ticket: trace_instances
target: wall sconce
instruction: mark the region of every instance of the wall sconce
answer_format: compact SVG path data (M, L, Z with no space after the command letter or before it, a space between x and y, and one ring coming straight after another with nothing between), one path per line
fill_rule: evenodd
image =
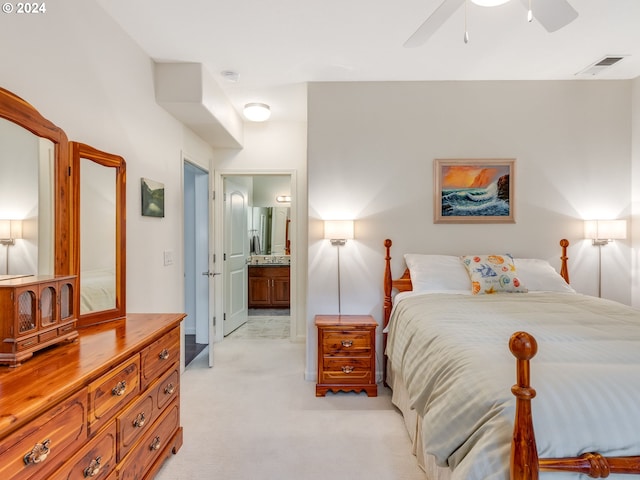
M289 195L278 195L276 198L276 202L281 203L290 203L291 201L291 196Z
M262 122L268 120L271 114L270 107L264 103L255 102L251 103L248 103L244 106L243 113L246 118L251 121L258 122Z
M9 246L15 245L15 239L22 239L22 220L0 220L0 245L6 245L6 254L5 258L6 260L5 273L9 275Z
M585 238L592 239L592 246L598 246L598 296L601 297L601 247L617 239L626 239L627 228L627 224L626 220L586 220L584 226Z
M339 253L340 247L346 244L347 239L354 239L354 220L326 220L324 223L324 238L330 240L332 245L337 247L338 294L338 314L341 315L341 297L340 274L340 258Z

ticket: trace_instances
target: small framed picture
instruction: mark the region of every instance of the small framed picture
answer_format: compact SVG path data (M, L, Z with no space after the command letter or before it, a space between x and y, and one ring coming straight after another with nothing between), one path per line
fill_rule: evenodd
M141 196L142 206L141 211L143 216L164 217L164 184L143 177L141 180Z
M434 159L434 223L515 223L514 206L514 177L515 159Z

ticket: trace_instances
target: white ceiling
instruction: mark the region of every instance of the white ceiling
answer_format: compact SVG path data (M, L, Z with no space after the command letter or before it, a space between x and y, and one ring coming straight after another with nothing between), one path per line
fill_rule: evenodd
M520 1L513 0L503 6L488 8L468 4L468 27L470 43L464 44L464 7L460 8L424 46L406 49L402 44L440 4L440 0L96 0L155 61L202 63L224 90L239 112L245 103L258 101L271 104L273 120L306 120L306 82L327 81L516 80L575 79L578 72L609 54L629 56L595 78L628 79L640 76L640 0L568 0L579 13L578 19L555 33L549 33L539 24L526 22L526 10ZM219 74L227 69L239 73L238 83L229 83Z

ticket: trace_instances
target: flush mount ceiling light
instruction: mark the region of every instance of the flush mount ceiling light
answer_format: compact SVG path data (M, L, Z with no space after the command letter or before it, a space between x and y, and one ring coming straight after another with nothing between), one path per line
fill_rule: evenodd
M489 7L498 6L506 3L510 0L471 0L471 2L477 5L482 6Z
M243 111L244 115L248 120L256 122L260 122L265 121L269 118L271 113L269 105L262 103L255 102L253 103L249 103L245 105Z

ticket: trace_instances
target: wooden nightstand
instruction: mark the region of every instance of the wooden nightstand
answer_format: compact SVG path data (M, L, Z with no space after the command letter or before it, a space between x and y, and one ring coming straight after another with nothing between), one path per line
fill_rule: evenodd
M318 336L318 378L316 388L316 396L323 396L329 391L365 391L368 396L377 396L377 386L375 380L375 368L376 364L375 347L375 334L378 323L369 315L316 315L315 320Z

